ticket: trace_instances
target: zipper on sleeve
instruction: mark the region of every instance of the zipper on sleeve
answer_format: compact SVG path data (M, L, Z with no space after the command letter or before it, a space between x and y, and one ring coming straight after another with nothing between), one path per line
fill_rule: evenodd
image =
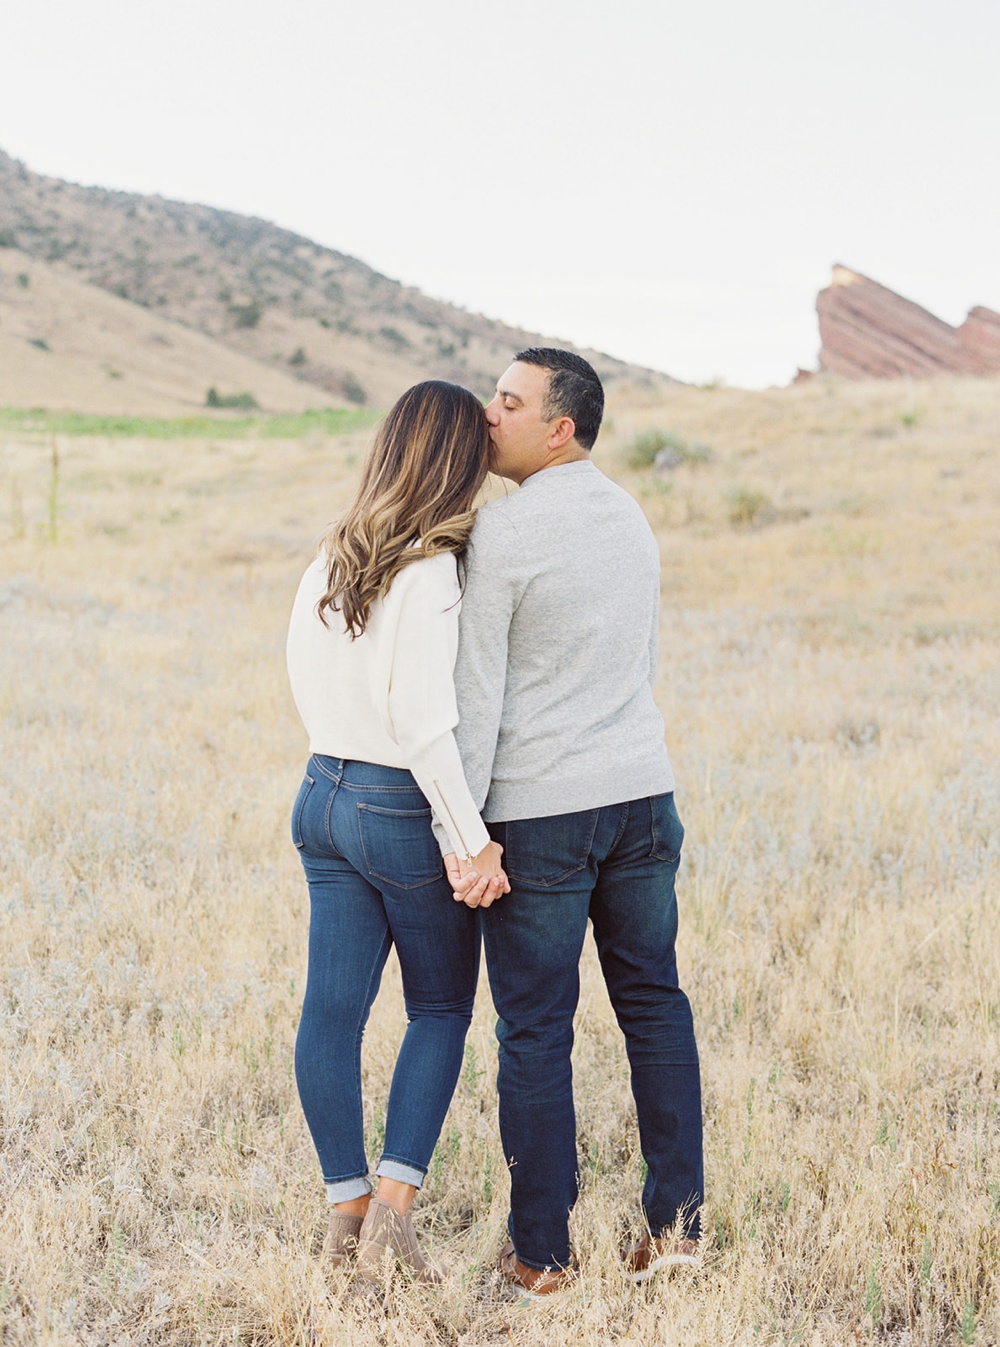
M448 806L438 781L432 779L432 784L437 792L440 805L445 817L445 826L452 836L458 838L461 845L464 849L464 858L470 866L474 858Z

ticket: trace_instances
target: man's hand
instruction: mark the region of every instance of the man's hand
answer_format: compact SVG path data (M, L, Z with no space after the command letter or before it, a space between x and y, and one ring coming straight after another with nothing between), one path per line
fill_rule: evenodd
M510 892L509 880L499 863L503 848L497 843L491 841L469 864L453 853L445 855L444 862L448 879L452 886L454 899L471 907L488 907L502 894Z

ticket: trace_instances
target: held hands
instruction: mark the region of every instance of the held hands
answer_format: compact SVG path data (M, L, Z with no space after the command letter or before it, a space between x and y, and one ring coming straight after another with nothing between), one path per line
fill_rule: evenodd
M443 858L448 878L453 888L455 901L464 902L471 907L488 907L501 895L510 892L510 885L500 863L503 848L492 840L469 864L454 853L448 854Z

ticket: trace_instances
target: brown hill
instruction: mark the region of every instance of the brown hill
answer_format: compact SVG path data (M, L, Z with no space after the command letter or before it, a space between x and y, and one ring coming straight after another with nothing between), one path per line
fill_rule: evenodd
M834 266L830 287L820 292L817 301L821 342L819 369L857 379L907 377L923 378L943 373L983 375L1000 373L1000 315L983 307L974 308L961 326L954 328L920 306L876 282L841 265Z
M0 249L0 406L43 407L53 410L122 415L183 416L203 406L210 386L224 395L249 391L267 411L294 412L339 403L335 396L295 379L290 372L266 365L211 338L107 292L58 267L11 248Z
M0 246L17 249L172 321L210 336L231 349L325 391L336 399L384 406L413 381L428 377L449 378L486 394L516 348L547 339L468 312L385 277L358 260L259 219L203 206L73 184L38 175L0 151ZM592 351L585 352L606 379L658 386L676 381Z

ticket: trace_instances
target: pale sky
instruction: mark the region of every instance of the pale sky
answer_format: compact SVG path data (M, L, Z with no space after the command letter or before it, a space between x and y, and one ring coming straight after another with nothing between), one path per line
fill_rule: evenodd
M864 272L957 324L974 303L1000 308L1000 0L615 0L515 0L491 6L468 0L367 0L349 7L329 0L101 0L34 0L5 8L0 30L0 147L43 174L254 213L351 255L436 297L690 379L754 386L788 382L798 365L814 367L819 345L813 302L835 261Z

